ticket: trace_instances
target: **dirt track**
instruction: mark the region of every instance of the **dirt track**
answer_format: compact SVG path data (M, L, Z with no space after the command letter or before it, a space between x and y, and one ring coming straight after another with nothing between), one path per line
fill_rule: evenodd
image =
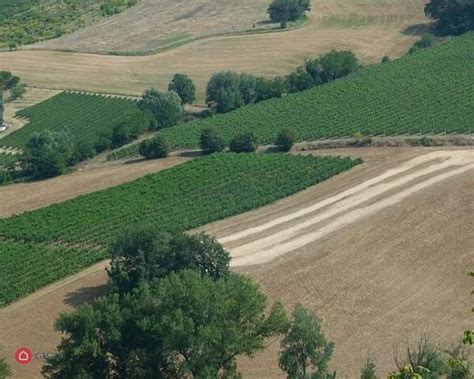
M248 273L258 281L271 299L281 299L289 308L298 301L315 310L322 318L326 334L336 345L333 363L342 377L355 378L367 353L373 352L383 375L393 368L393 347L403 347L406 340L427 332L442 343L455 342L472 323L470 296L472 281L466 274L474 263L473 204L474 170L470 168L474 162L474 150L454 149L452 153L441 153L434 149L394 149L361 149L331 150L331 154L363 156L366 163L321 184L269 206L207 226L203 229L216 235L235 253L236 249L249 243L264 244L256 254L244 255L240 264L261 262L260 251L265 251L264 264L237 267L238 271ZM104 292L106 279L105 273L99 265L99 270L55 286L53 293L48 288L0 311L0 328L2 335L0 354L9 354L19 345L29 346L36 352L53 351L60 337L52 331L56 314ZM281 376L276 360L279 345L275 340L268 349L253 360L241 360L240 366L247 378L273 378ZM26 368L13 364L16 377L37 377L40 365L38 361ZM277 247L266 242L266 236L273 236L280 241ZM326 227L336 224L335 232L326 234ZM284 233L294 227L291 236ZM304 229L297 226L306 222ZM285 246L284 252L278 246Z

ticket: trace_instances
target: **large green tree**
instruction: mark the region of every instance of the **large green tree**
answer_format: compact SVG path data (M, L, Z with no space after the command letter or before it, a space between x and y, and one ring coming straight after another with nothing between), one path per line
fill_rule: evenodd
M235 275L215 281L210 277L194 271L184 271L179 273L173 273L151 285L141 285L123 297L113 294L81 307L73 313L61 315L55 327L65 335L58 348L60 353L49 360L42 370L47 378L225 378L236 377L236 357L249 356L264 348L266 338L283 333L288 328L288 321L282 305L276 303L268 311L265 296L250 279Z
M321 328L321 322L312 312L300 305L296 305L293 312L293 317L290 328L283 340L281 344L282 348L279 361L280 367L286 372L289 379L324 379L335 378L335 373L329 371L327 366L332 354L334 344L326 339Z
M230 257L220 244L208 235L202 234L190 236L181 232L175 233L161 232L152 227L141 226L124 231L111 246L111 266L108 272L114 285L120 293L128 292L142 283L150 283L157 279L162 278L173 272L177 272L189 269L195 270L216 280L229 275L229 265Z
M300 18L303 17L306 11L310 10L310 6L311 4L310 0L273 0L268 9L268 13L272 22L279 23L285 28L288 21L295 21Z
M241 82L239 74L229 71L215 73L208 82L206 94L207 94L207 102L215 104L217 112L221 113L225 113L240 107L245 103L240 89Z
M26 174L38 179L50 178L64 173L70 164L73 157L74 147L69 134L65 131L57 132L46 130L45 131L34 133L25 146L22 161L22 166Z
M139 104L141 110L148 114L152 114L156 121L158 128L164 128L172 126L176 124L181 120L183 112L181 101L181 99L176 92L172 91L166 92L161 92L153 88L146 90Z
M436 30L441 34L449 34L458 35L470 30L474 30L474 0L431 0L425 7L425 14L437 21L436 26Z
M182 104L192 104L196 98L195 94L196 88L193 82L186 74L175 74L171 82L169 83L168 90L176 92L179 96L181 98Z

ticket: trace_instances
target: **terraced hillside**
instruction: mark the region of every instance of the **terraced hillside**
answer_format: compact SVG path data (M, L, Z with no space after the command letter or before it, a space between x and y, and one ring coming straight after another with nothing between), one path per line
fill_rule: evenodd
M312 140L342 137L351 137L357 132L367 135L440 134L460 134L474 131L473 121L474 117L474 63L474 34L468 34L432 48L401 58L396 61L370 67L345 79L280 99L273 99L219 116L173 127L162 132L176 149L198 147L201 130L208 128L215 129L228 141L238 134L244 132L253 132L262 144L273 143L278 133L285 128L296 129L300 140ZM113 157L120 157L137 154L137 146L132 146L117 152Z
M360 161L347 158L320 158L284 155L220 154L190 162L137 180L133 182L10 218L0 220L0 274L7 279L0 284L0 304L9 302L43 285L75 272L91 263L106 257L104 248L124 228L142 222L151 223L165 230L187 230L265 205L327 179L360 163Z

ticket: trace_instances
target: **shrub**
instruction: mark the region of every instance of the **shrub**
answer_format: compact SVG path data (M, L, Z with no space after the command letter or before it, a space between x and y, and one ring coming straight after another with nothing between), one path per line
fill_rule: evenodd
M61 132L52 132L47 130L33 134L31 138L25 146L22 162L23 168L26 174L38 179L50 178L64 173L71 160L73 148L69 134L65 131Z
M73 149L72 156L70 162L72 165L93 157L96 153L92 146L88 143L83 141L79 141L81 142L76 143Z
M297 139L297 135L295 129L291 129L287 128L289 129L283 129L279 134L275 142L276 145L282 149L280 150L286 151L286 152L290 150L296 141Z
M384 56L381 61L383 63L387 63L391 62L391 58L387 56Z
M257 140L253 133L244 133L234 137L230 143L230 151L238 153L249 152L255 152L258 146Z
M153 138L145 140L139 144L139 154L148 159L152 159L163 158L167 157L169 152L169 145L167 141L160 135Z
M200 144L200 148L207 154L215 153L216 152L220 152L224 150L226 146L224 139L216 133L213 129L208 128L201 131Z
M112 147L112 143L110 139L105 133L101 133L98 138L97 142L95 143L93 147L94 149L97 153L101 153L106 150Z

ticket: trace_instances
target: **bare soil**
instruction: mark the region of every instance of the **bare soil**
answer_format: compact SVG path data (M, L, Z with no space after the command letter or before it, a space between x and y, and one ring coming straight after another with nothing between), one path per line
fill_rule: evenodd
M102 55L53 51L23 51L0 53L0 68L14 71L24 79L28 84L44 88L69 89L136 95L140 95L144 89L152 86L165 89L174 73L181 72L190 75L197 85L199 101L204 101L204 94L207 81L214 72L224 70L243 71L265 76L284 75L301 65L305 58L316 56L332 49L352 49L364 64L377 63L385 55L395 58L405 53L422 32L426 31L427 20L423 11L425 0L406 1L402 0L369 0L355 3L351 0L326 0L315 2L307 23L302 28L290 31L245 35L221 36L202 39L174 49L147 56L106 56Z

